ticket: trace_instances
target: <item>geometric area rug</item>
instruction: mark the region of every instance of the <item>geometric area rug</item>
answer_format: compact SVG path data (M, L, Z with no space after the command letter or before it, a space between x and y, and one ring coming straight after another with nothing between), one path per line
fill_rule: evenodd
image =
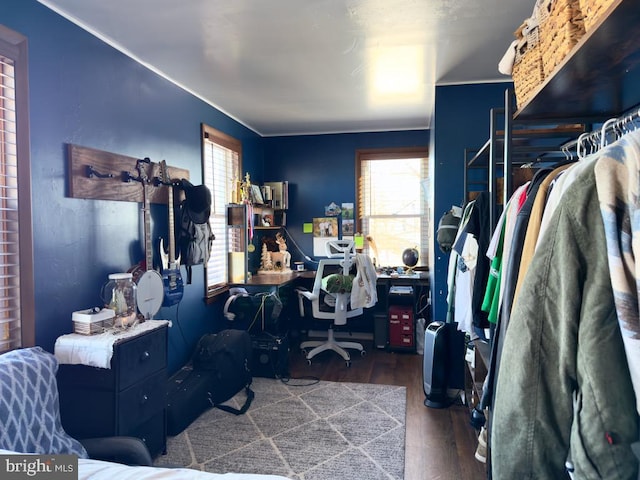
M370 480L400 480L404 479L406 388L401 386L300 380L294 379L286 383L278 379L254 377L252 385L256 397L246 414L237 416L215 408L207 410L179 435L168 438L167 453L155 459L154 465L182 466L215 473L227 472L281 475L297 480L330 480L347 479ZM237 408L244 402L244 391L226 403Z

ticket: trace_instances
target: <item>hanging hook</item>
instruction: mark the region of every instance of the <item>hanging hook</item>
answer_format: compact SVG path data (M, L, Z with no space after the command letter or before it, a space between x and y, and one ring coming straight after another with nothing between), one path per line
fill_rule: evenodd
M112 178L114 174L108 173L100 173L99 171L95 170L93 166L87 164L86 169L86 173L88 178L94 178L92 177L103 178Z

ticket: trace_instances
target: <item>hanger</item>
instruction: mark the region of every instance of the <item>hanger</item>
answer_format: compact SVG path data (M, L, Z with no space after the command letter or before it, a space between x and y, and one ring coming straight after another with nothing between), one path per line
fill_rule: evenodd
M585 147L583 146L583 142L586 141L590 134L586 132L581 134L578 138L577 142L576 149L577 156L579 160L584 159L586 155Z
M619 120L615 118L605 121L602 126L600 134L600 148L603 149L607 144L607 130L611 127L609 126L613 126L615 127L615 123ZM615 132L615 128L614 129Z
M569 162L573 161L573 154L568 145L564 145L561 147L561 151L565 157L565 160Z

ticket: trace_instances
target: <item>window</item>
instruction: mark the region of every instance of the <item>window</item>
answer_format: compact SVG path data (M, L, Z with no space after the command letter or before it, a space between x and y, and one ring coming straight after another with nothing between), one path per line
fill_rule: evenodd
M227 234L226 221L226 205L230 202L235 181L241 177L241 162L242 158L240 141L208 126L202 125L203 145L203 161L204 183L210 190L212 194L212 201L210 223L216 239L212 246L210 259L205 270L207 298L212 297L226 289L228 274L226 238Z
M418 265L427 265L429 240L427 189L428 164L426 148L418 149L413 148L394 150L357 150L356 167L358 202L358 223L357 228L370 241L365 241L365 251L375 259L377 266L391 267L403 265L402 253L405 249L415 247L419 250L420 259Z
M0 352L35 345L35 323L32 232L31 228L29 126L28 113L27 42L25 37L0 25Z

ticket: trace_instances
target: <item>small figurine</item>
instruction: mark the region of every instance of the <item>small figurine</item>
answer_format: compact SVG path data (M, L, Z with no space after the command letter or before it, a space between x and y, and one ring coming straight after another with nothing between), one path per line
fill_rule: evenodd
M250 197L251 187L250 174L247 172L245 175L245 181L241 183L241 189L242 203L251 203L251 195Z
M284 266L288 270L290 267L291 254L288 252L287 247L286 240L279 231L276 235L276 242L279 247L279 252L282 254Z
M261 265L261 270L269 271L274 269L273 263L270 253L267 248L267 244L263 244L262 246Z

